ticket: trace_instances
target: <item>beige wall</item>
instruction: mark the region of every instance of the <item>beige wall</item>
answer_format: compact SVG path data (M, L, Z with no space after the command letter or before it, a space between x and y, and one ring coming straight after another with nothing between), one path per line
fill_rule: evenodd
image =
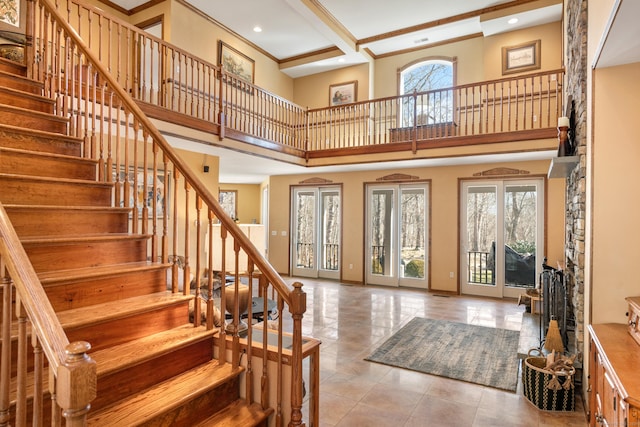
M502 47L514 46L541 39L541 66L540 70L528 71L528 73L558 69L562 67L562 51L561 22L556 22L548 24L488 37L484 41L484 76L482 80L489 80L502 78Z
M516 45L541 39L541 71L559 69L562 65L562 53L561 22L556 22L535 27L487 37L478 37L468 40L379 59L374 62L373 68L374 82L369 81L370 77L369 63L337 70L294 79L294 102L304 107L319 108L328 106L329 96L329 85L356 80L358 84L358 101L396 95L398 91L398 70L403 67L418 60L434 57L457 57L457 83L462 84L502 78L502 47ZM370 83L373 88L373 93L369 93Z
M357 101L363 101L369 99L369 67L367 63L355 66L347 67L330 72L322 73L295 79L294 84L294 97L293 101L300 106L311 108L311 109L329 107L329 86L352 81L357 81Z
M220 190L237 191L237 195L236 206L238 218L240 223L245 224L260 223L261 221L260 209L261 205L261 193L260 184L237 184L219 183Z
M591 277L592 323L616 322L624 324L627 307L624 297L640 295L640 286L637 279L638 274L636 267L640 258L640 223L637 216L640 211L640 200L633 189L634 183L640 181L640 169L638 165L640 150L635 124L640 113L636 95L640 93L640 62L629 65L594 70L594 98L598 102L593 104L593 155L592 250Z
M280 72L278 64L274 60L240 40L220 27L199 15L195 14L189 9L176 1L172 1L171 19L172 23L170 37L167 41L217 65L218 39L223 41L255 61L255 84L271 92L290 100L294 99L293 92L293 79ZM194 32L194 28L199 29Z
M284 274L289 272L289 240L290 194L291 187L310 177L320 177L342 185L343 216L342 257L342 279L347 282L362 283L364 275L363 267L364 255L364 183L373 183L378 178L394 173L410 174L431 182L431 241L430 245L431 263L430 289L457 293L458 281L458 204L459 178L472 178L475 173L498 167L506 167L528 170L531 175L546 176L549 166L548 160L523 163L495 164L485 164L466 166L381 170L362 172L327 174L313 174L289 176L274 176L270 178L269 253L270 261L277 271ZM562 258L564 242L564 180L548 180L547 202L546 255L553 265ZM454 280L448 277L451 271L456 272ZM353 270L347 267L353 263Z
M379 98L398 95L398 70L411 63L433 57L446 57L450 58L457 57L457 84L482 81L483 77L483 40L481 36L472 39L394 56L382 58L375 61L375 72L374 93L372 97Z

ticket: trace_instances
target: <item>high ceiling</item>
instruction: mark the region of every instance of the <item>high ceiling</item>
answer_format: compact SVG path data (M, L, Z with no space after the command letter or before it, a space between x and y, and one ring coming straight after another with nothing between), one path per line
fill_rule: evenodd
M281 71L295 78L367 62L373 59L426 47L448 41L496 34L561 20L563 0L285 0L180 0L207 15L279 63ZM372 166L368 165L329 166L311 169L262 158L259 162L248 160L248 155L218 147L168 137L169 142L176 147L220 157L220 183L260 183L270 175L362 170ZM514 153L510 155L489 156L397 162L376 164L376 169L451 165L472 162L497 162L514 160ZM156 0L100 0L130 12L158 2ZM550 158L553 153L540 152L518 155L518 160ZM254 32L254 26L261 26L262 32ZM517 18L517 23L508 24L510 18ZM252 165L249 172L246 164Z
M482 35L486 36L561 20L562 0L315 0L237 0L231 3L226 0L182 0L210 17L249 42L279 63L283 72L294 78L361 63L378 57L440 43L444 41ZM153 2L146 0L112 0L108 2L130 11ZM507 24L510 18L517 18L517 23ZM262 28L261 32L253 31L256 26Z

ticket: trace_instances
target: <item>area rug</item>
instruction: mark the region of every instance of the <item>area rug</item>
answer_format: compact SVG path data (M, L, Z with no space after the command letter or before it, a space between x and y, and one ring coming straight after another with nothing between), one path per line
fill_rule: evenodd
M375 350L366 360L434 375L475 383L500 389L515 392L518 378L518 364L517 355L519 336L519 331L515 331L416 317Z

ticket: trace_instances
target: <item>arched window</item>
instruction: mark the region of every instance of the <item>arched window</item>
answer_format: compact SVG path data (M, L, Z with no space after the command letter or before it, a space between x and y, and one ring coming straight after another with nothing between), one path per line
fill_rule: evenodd
M402 101L401 120L401 126L406 127L416 125L426 125L453 121L454 103L453 94L451 89L454 85L456 58L433 58L409 64L399 71L399 94L404 96Z

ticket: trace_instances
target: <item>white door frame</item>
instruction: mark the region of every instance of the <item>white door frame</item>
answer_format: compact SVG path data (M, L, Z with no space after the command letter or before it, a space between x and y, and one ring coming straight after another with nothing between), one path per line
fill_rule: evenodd
M381 285L395 287L401 286L428 289L429 244L429 217L430 183L426 181L417 182L372 184L366 184L365 217L365 245L364 252L365 279L367 284ZM424 190L424 242L423 277L419 278L404 276L404 269L400 268L401 264L401 255L402 249L399 241L402 235L401 208L401 196L403 192L412 189ZM384 260L376 264L377 268L382 268L383 273L374 272L374 258L380 259L374 252L371 233L372 227L372 215L371 208L374 191L385 191L390 193L391 198L388 202L389 214L386 222L389 226L389 231L385 230L387 242L384 248Z
M485 296L499 298L515 298L523 293L525 288L516 287L505 285L505 251L496 249L505 247L504 230L504 211L505 203L504 196L506 187L517 185L536 185L536 243L535 280L540 275L544 249L544 217L545 206L544 183L544 178L529 178L527 179L500 179L478 180L466 180L461 182L460 193L461 200L460 205L460 270L459 274L462 294ZM496 224L494 272L495 272L494 284L487 284L469 283L468 278L468 257L466 220L467 216L467 201L468 188L476 186L496 187Z

